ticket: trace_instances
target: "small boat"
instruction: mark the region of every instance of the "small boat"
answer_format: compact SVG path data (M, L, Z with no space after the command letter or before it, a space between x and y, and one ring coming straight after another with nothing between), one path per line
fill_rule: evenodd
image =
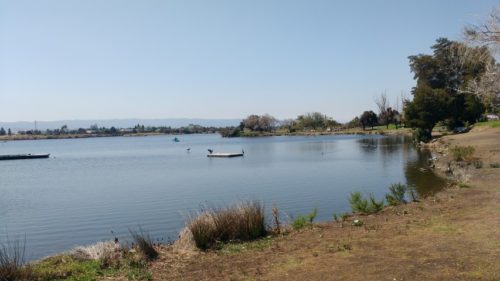
M172 141L176 142L180 142L180 141L176 136Z
M236 157L240 157L244 156L244 153L230 153L218 152L214 152L206 155L208 156L206 157L221 157L225 158Z
M30 159L34 159L49 158L50 154L14 154L10 155L0 155L0 160L15 160Z

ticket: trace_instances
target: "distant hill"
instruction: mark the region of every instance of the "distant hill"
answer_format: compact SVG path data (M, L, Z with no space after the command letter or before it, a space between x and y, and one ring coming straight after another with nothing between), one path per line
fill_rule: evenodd
M133 127L138 124L146 126L168 126L175 128L186 126L193 124L208 127L212 126L216 127L237 126L242 119L199 119L178 118L174 119L116 119L94 120L69 120L47 121L36 121L37 130L56 129L64 125L67 125L69 129L88 128L96 123L100 127L108 127L124 128ZM20 121L18 122L0 122L0 126L6 129L10 128L14 132L21 130L27 130L34 129L35 122Z

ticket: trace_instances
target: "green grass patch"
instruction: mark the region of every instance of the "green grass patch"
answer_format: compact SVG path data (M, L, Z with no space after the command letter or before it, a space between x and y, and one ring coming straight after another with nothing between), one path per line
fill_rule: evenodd
M102 260L78 260L68 255L61 255L53 257L47 258L32 265L33 274L38 278L34 280L51 281L57 281L61 280L74 281L100 280L107 277L127 276L129 280L152 280L151 274L147 269L147 263L142 260L135 258L131 255L124 259L118 264L114 266L106 266Z
M388 129L386 125L382 125L376 126L373 128L376 130L394 130L403 128L400 126L397 127L397 129L395 124L389 124L389 125Z
M457 184L459 185L458 186L461 188L470 188L471 186L465 183L461 182Z
M496 121L491 121L479 122L474 125L480 127L487 126L485 127L495 128L500 127L500 120L494 120Z
M262 250L270 247L274 238L271 236L266 236L266 237L254 241L239 243L233 243L221 244L221 249L217 252L224 255L226 255L234 254L246 251L255 250Z
M101 268L100 261L96 260L84 261L78 261L69 256L64 255L62 256L52 257L44 260L33 265L34 272L43 280L95 280L106 275L106 270Z

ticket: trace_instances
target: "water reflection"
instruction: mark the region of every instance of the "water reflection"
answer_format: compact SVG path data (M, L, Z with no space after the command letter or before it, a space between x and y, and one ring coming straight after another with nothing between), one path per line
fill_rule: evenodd
M405 177L408 185L414 186L418 195L424 197L434 193L442 189L446 184L446 180L433 173L428 166L428 161L431 155L429 151L420 150L415 148L411 138L404 136L391 136L387 137L370 137L357 140L361 152L380 156L381 164L385 166L396 156L400 157L405 160L405 165L403 165Z
M408 161L405 167L405 176L409 185L415 186L416 190L419 195L424 197L433 194L442 189L446 186L446 180L434 174L432 170L428 168L428 161L431 155L429 151L424 151L416 150L417 157L415 157L414 161Z

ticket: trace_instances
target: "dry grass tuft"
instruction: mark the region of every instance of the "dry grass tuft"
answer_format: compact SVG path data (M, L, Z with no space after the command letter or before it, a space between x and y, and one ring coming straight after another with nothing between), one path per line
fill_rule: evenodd
M105 241L103 242L99 242L95 244L86 246L79 246L68 252L68 255L77 260L83 261L86 260L97 260L109 257L120 251L120 245L112 241Z
M154 242L150 235L146 232L145 232L140 226L138 231L130 230L129 231L135 244L139 250L144 256L146 259L150 261L155 259L158 257L158 253L155 248L154 246Z
M194 214L189 218L187 226L193 236L194 241L197 247L203 250L216 247L218 243L222 242L237 241L246 241L258 238L264 236L266 233L264 211L263 205L258 201L245 201L228 207L208 208L200 213Z

